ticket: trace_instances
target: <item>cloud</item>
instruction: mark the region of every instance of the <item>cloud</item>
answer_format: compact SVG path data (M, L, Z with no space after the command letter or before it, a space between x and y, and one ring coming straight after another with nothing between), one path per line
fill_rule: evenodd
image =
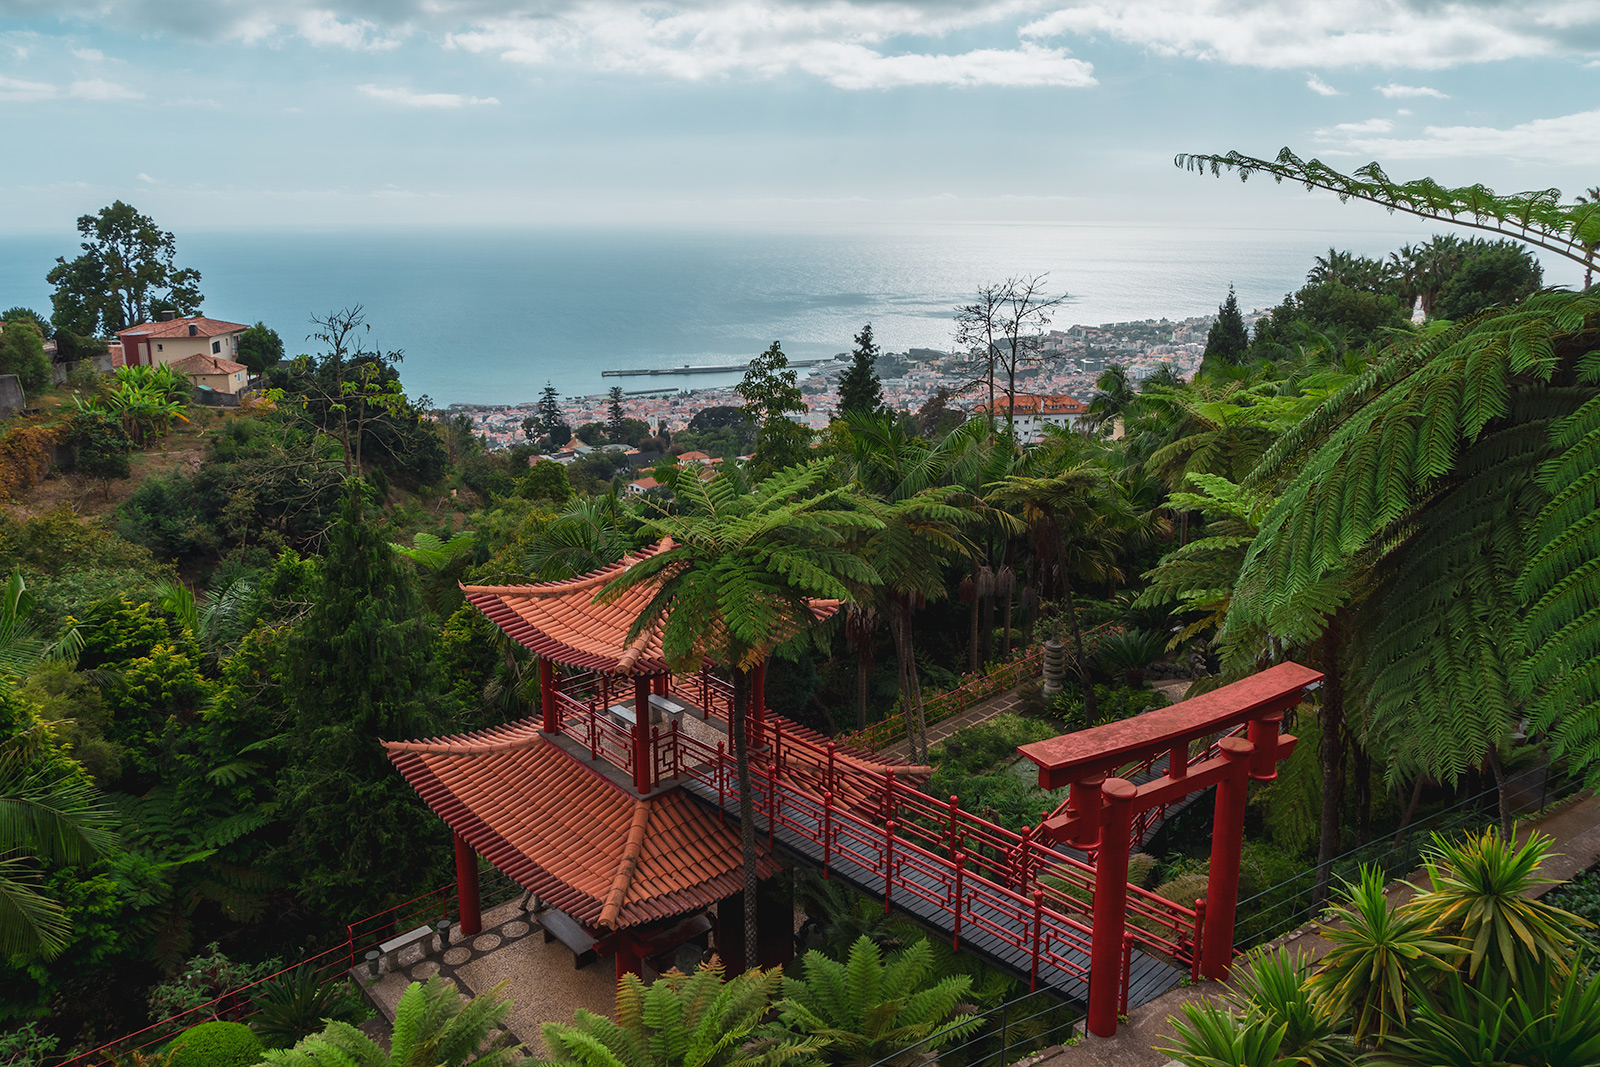
M28 81L0 75L0 101L17 102L28 102L38 100L51 99L61 94L56 86L46 83Z
M1330 130L1318 130L1315 135L1324 139L1339 135L1352 136L1365 134L1384 133L1390 132L1394 124L1389 120L1381 118L1374 118L1358 122L1337 124Z
M50 83L23 80L0 75L0 101L15 102L30 102L63 99L72 99L90 101L140 100L144 94L118 83L97 79L75 81L64 87Z
M1341 91L1328 84L1315 74L1310 74L1306 83L1308 88L1317 94L1327 97L1343 95Z
M367 51L388 51L401 44L399 36L381 36L377 25L365 19L341 21L334 12L326 10L312 10L301 13L293 22L295 32L302 38L313 45ZM253 33L262 30L270 32L265 26L251 28Z
M373 84L364 84L357 87L359 92L370 98L407 107L423 109L450 109L466 106L499 105L499 100L494 97L480 97L449 93L420 93L400 87L380 87Z
M98 49L90 48L73 48L70 51L73 56L81 61L88 62L102 62L106 59L105 54Z
M1566 165L1600 166L1600 109L1565 116L1539 119L1505 128L1481 126L1427 126L1419 138L1366 137L1358 127L1366 124L1350 124L1350 130L1335 126L1335 132L1346 135L1341 148L1347 152L1385 159L1496 158Z
M143 94L124 85L100 79L73 81L66 91L65 95L77 99L96 101L127 100L141 99Z
M1438 90L1428 87L1408 86L1391 82L1387 84L1373 87L1378 92L1387 98L1407 98L1426 97L1438 99L1449 99L1448 95Z
M919 50L893 51L882 47L889 38L935 37L995 20L1000 7L951 8L840 3L807 6L758 0L736 0L713 7L661 8L592 3L554 19L517 16L493 20L447 38L451 46L527 65L578 65L611 72L697 81L731 77L770 78L793 72L807 73L841 89L858 90L921 86L1085 87L1096 84L1092 64L1071 57L1066 49L1025 41L1017 47L944 52Z
M1368 66L1440 69L1468 63L1560 55L1592 55L1600 51L1600 5L1560 0L1529 4L1511 0L1340 0L1282 0L1269 4L1245 0L1070 0L1022 28L1023 35L1043 39L1067 35L1105 36L1161 54L1269 69L1364 67Z
M144 183L151 184L157 184L157 180L144 172L139 172L136 176L137 180Z

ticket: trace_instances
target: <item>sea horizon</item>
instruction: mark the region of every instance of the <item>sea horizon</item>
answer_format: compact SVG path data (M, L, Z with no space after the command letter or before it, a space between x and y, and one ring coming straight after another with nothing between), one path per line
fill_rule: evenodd
M1047 274L1047 291L1067 294L1051 328L1212 314L1232 283L1244 309L1271 307L1302 284L1316 257L1331 248L1378 256L1426 238L1439 227L1394 218L1378 228L1306 229L1094 223L829 226L416 227L411 229L199 230L177 235L177 263L201 270L205 315L241 322L263 321L281 334L288 354L312 351L310 317L359 304L366 308L370 346L405 352L400 371L406 391L437 403L517 404L533 400L548 380L565 396L592 395L618 383L626 389L700 388L732 384L738 373L603 378L602 369L743 363L777 340L794 359L818 359L845 351L867 321L884 351L952 347L952 310L980 286L1013 275ZM0 235L0 308L21 304L48 314L50 288L43 280L56 256L76 253L76 234Z

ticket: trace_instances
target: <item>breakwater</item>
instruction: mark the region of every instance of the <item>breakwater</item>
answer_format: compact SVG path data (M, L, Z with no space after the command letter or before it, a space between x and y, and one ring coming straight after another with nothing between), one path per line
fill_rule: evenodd
M692 366L684 365L679 367L659 368L610 369L601 371L602 377L657 376L688 374L731 373L746 371L750 364L746 362L737 364ZM792 368L814 367L836 362L836 357L827 358L804 360L788 360L788 366Z

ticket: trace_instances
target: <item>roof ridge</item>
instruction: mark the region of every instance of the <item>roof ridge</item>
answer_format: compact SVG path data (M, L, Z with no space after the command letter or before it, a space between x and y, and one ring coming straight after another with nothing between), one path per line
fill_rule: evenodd
M604 584L629 567L673 547L672 538L666 537L652 547L624 555L620 560L596 571L579 577L552 582L499 586L478 586L462 584L460 588L467 593L486 593L504 595L512 594L536 598L560 596Z
M629 832L610 892L602 909L598 922L600 926L614 929L630 889L643 850L653 806L646 800L636 798L633 817Z

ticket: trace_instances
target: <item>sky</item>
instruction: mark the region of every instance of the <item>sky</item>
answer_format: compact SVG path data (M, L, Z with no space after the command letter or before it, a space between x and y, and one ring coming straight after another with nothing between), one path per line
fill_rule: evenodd
M1285 146L1345 170L1376 159L1397 180L1429 175L1447 184L1487 183L1502 192L1559 187L1570 197L1600 182L1600 0L986 0L921 3L850 0L0 0L0 233L69 232L75 217L121 197L173 230L424 226L1105 222L1247 226L1381 224L1382 211L1294 188L1195 176L1173 167L1175 153L1240 151L1269 157Z

